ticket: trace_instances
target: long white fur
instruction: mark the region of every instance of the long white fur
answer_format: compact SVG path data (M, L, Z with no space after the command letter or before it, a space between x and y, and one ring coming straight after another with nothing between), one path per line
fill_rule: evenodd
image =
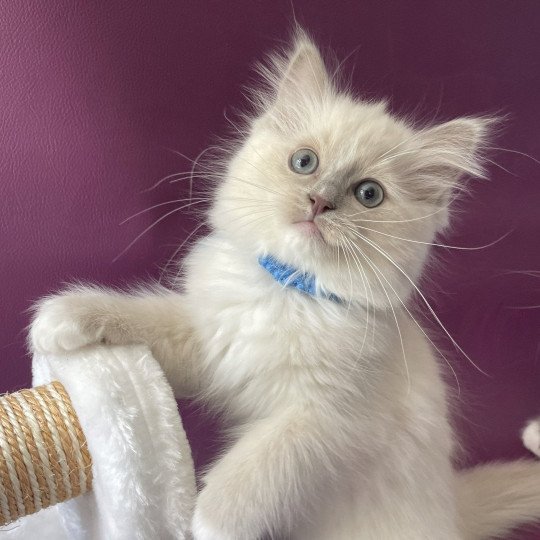
M387 113L384 104L361 101L337 88L313 42L300 31L290 52L274 55L262 71L267 87L251 93L256 109L222 170L209 213L212 233L197 243L185 262L185 276L169 289L154 289L127 294L79 286L40 303L29 335L33 349L48 352L68 350L103 339L111 343L143 342L151 346L179 395L197 395L225 413L232 427L230 447L204 477L192 529L196 540L251 540L269 533L297 540L408 539L479 539L502 534L520 522L540 518L540 463L502 464L457 474L451 465L455 438L449 425L447 397L438 362L426 335L405 308L426 262L431 241L449 223L449 205L464 175L483 175L481 156L492 121L488 118L463 118L433 127L418 128ZM257 263L258 256L267 253L317 277L319 286L345 300L341 305L281 287ZM321 214L316 221L324 239L304 234L294 223L308 217L312 192L334 202L337 210ZM385 200L378 208L366 209L352 196L353 186L363 178L375 178L384 186ZM304 176L290 171L290 154L307 146L316 152L321 163L315 174Z

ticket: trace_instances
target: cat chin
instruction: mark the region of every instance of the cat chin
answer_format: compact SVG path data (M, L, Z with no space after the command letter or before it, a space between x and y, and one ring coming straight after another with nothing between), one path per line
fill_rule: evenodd
M409 282L396 271L386 271L386 279L391 281L392 287L388 296L383 291L378 278L371 273L368 267L364 267L364 272L358 271L355 262L349 258L346 272L342 271L345 258L336 256L336 246L332 241L332 234L322 226L319 234L314 234L312 226L303 221L286 225L282 222L270 224L266 227L239 228L223 225L215 228L220 236L237 249L245 254L256 264L259 256L270 255L282 262L305 272L315 275L319 284L323 290L347 301L353 301L366 306L372 306L379 309L387 309L391 304L401 308L401 301L406 302L412 291ZM407 272L415 278L416 274L409 264Z
M293 223L294 227L298 230L302 237L309 239L309 240L325 242L325 240L319 227L312 221L301 221Z
M265 252L272 254L284 262L291 264L305 271L309 271L315 273L318 268L327 261L331 254L331 246L328 245L320 231L303 222L294 224L286 229L280 234L264 237L260 242Z

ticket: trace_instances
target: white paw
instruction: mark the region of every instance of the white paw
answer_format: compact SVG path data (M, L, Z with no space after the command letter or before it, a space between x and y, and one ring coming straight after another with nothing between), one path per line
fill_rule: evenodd
M82 319L81 307L85 301L83 297L66 295L53 297L42 301L38 308L34 319L31 325L29 335L30 346L33 352L38 352L44 354L61 354L76 350L92 343L98 342L100 338L98 331L91 331Z
M540 457L540 420L534 420L529 422L525 428L522 433L522 439L525 446L527 448L533 453L539 457Z

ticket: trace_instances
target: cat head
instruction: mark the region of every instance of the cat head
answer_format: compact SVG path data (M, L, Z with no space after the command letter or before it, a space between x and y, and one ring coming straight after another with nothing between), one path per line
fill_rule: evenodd
M390 115L383 102L360 101L349 92L340 90L317 48L305 34L300 31L289 53L274 56L261 71L267 87L253 93L258 112L249 120L245 134L227 164L223 179L216 191L210 217L212 226L256 258L260 255L269 254L301 271L314 274L322 288L343 298L359 300L382 306L408 296L425 263L429 246L436 234L448 224L450 204L463 183L462 176L483 176L480 155L485 144L491 120L484 118L460 118L440 125L417 128L410 122Z

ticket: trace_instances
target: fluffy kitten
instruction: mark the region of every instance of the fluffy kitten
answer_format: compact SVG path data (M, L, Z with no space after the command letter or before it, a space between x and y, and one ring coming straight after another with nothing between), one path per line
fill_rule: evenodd
M448 420L447 395L434 351L425 333L409 315L406 305L427 258L430 241L448 224L449 205L463 175L481 176L480 154L491 122L481 118L464 118L420 130L386 112L384 104L359 101L349 93L338 90L315 45L301 32L287 55L275 55L263 73L269 89L256 93L257 112L225 169L209 213L213 233L196 244L185 262L185 280L175 287L126 294L94 288L75 288L39 303L30 336L33 351L62 353L102 340L112 343L148 343L179 396L198 395L225 411L235 427L230 447L205 476L192 526L195 540L254 540L267 534L299 540L408 539L476 539L499 535L520 522L540 517L540 464L532 461L490 465L459 473L452 469L453 436Z

